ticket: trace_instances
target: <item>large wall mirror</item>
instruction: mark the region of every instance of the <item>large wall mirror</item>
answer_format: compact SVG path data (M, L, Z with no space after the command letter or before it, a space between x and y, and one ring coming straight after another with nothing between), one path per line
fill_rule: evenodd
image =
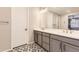
M75 14L77 15L72 15L68 16L68 28L71 30L79 30L79 14Z
M48 28L58 29L62 29L75 30L79 30L79 6L78 8L74 7L51 7L49 8L45 8L41 9L40 18L41 18L41 22L39 23L41 23L41 27Z

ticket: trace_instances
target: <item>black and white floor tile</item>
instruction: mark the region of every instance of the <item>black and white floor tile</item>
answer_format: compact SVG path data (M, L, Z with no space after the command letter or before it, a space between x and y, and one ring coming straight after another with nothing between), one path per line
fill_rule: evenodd
M28 44L17 47L16 47L9 51L10 52L47 52L45 50L35 43L31 44Z

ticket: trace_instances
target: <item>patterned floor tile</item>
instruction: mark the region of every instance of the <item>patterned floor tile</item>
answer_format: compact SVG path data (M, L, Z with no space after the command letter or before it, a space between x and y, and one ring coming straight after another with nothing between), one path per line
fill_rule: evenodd
M46 52L44 49L37 45L38 44L32 43L34 44L30 44L26 45L28 44L24 45L14 48L8 52Z

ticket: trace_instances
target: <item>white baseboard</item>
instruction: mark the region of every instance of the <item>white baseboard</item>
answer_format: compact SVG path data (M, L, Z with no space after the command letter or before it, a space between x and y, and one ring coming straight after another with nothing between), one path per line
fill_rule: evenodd
M34 42L35 41L31 42L26 43L28 44L33 44Z

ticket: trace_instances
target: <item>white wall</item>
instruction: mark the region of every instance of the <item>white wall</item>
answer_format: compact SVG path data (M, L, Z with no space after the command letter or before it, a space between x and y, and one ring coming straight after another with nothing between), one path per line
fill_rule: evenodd
M46 9L42 10L40 10L40 12L38 16L41 18L39 18L40 22L39 20L40 26L40 28L46 28L48 24L47 25L47 20L48 16L47 18L48 14L48 10Z
M32 18L30 19L32 19L34 23L33 22L35 28L36 27L40 27L40 9L36 7L34 8L32 8Z

